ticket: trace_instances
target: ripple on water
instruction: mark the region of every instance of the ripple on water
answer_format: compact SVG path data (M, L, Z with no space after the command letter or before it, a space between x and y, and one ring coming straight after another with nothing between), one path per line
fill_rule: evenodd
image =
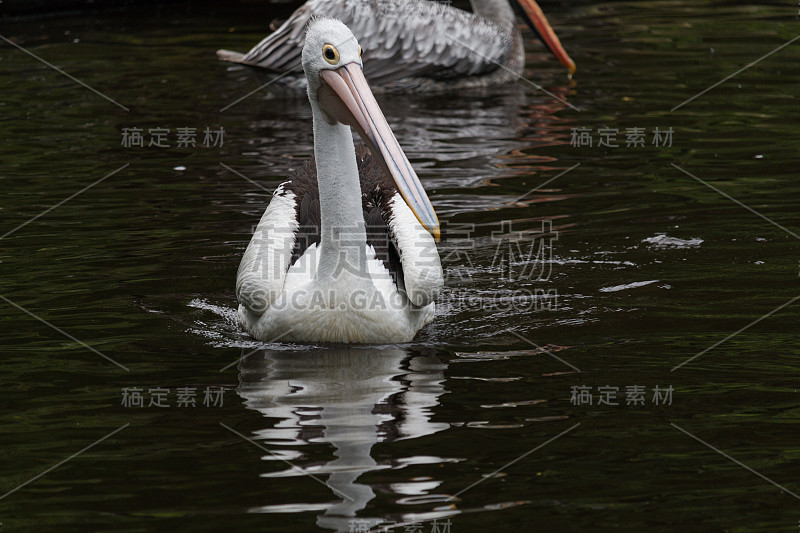
M647 280L649 281L634 282L626 284L619 285L608 287L604 287L599 289L600 292L616 292L636 288L645 286L649 285L653 283L656 283L660 280Z
M642 242L649 245L654 248L673 248L680 249L698 247L704 242L703 239L697 238L682 239L668 236L664 233L643 239Z

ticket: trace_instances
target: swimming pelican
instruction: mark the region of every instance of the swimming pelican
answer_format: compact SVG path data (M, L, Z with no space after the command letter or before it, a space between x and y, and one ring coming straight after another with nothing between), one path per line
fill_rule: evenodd
M299 51L302 46L304 27L313 16L327 16L341 20L353 30L364 48L366 66L363 72L374 88L384 90L415 90L424 91L486 86L506 83L521 75L525 64L523 41L513 13L516 9L536 34L572 75L576 66L564 49L535 0L471 0L473 13L430 0L310 0L294 12L286 22L245 54L223 50L218 50L218 57L223 60L246 65L273 76L280 75L275 84L284 90L303 89L304 81Z
M418 330L433 320L436 299L444 280L435 242L439 236L439 222L428 197L375 100L362 73L361 49L352 32L341 21L325 18L311 19L302 51L302 65L308 80L307 90L312 109L315 157L277 188L243 256L237 275L238 320L242 327L258 340L347 343L390 343L411 341ZM350 125L355 129L371 149L372 155L364 147L354 148Z

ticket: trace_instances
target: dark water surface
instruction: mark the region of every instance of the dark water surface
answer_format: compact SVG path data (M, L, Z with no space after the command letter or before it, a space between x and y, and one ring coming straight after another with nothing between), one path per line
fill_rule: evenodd
M446 229L440 250L449 280L436 320L410 345L350 348L256 343L239 332L234 321L234 280L240 256L276 184L311 151L310 109L304 99L269 98L263 90L220 112L259 85L249 75L216 62L216 48L246 49L262 37L272 11L259 3L231 10L182 6L4 21L0 33L128 108L124 110L7 44L0 45L0 329L2 337L0 531L349 531L424 520L417 531L448 531L595 530L798 531L800 512L798 313L800 289L800 208L798 109L800 40L673 111L681 103L799 35L796 7L789 2L543 2L579 71L572 83L529 33L527 77L581 110L577 111L524 82L497 90L436 96L378 96L384 112L428 190ZM168 148L121 146L124 128L168 129ZM546 263L530 255L530 243L544 243L543 228L554 238ZM178 128L197 128L196 148L178 148ZM143 388L144 407L123 406L123 389ZM222 146L201 147L206 127L225 130ZM592 147L571 145L572 128L591 128ZM642 128L646 145L625 147L627 128ZM671 146L653 146L653 129L673 130ZM204 390L224 387L221 405L204 405ZM600 146L600 128L617 129L616 147ZM591 406L572 400L573 386L593 393ZM195 408L179 404L181 388L195 388ZM601 401L605 386L618 387L614 406ZM159 388L169 389L163 408L149 405ZM672 390L671 403L654 402L655 388ZM642 404L627 390L639 386Z

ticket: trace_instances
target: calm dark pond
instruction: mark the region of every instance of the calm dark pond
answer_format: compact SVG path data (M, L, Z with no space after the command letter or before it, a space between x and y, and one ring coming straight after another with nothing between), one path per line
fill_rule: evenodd
M238 261L273 189L313 149L308 101L274 97L262 90L223 110L259 85L250 75L217 62L216 48L246 50L263 36L270 20L290 10L254 2L233 8L190 4L3 21L1 34L117 102L107 100L3 41L0 45L0 325L2 336L0 531L365 531L395 524L394 531L594 531L598 530L799 531L800 417L798 323L800 284L800 209L798 102L800 47L798 32L797 6L789 2L689 1L542 2L579 71L573 82L527 30L528 78L557 96L557 100L524 81L501 89L433 96L377 96L385 114L428 190L445 228L440 250L448 280L436 320L409 345L352 348L255 343L235 327L233 290ZM145 147L124 147L125 129L142 128ZM195 128L196 146L178 146L182 128ZM689 99L773 51L759 62L685 104ZM155 146L158 128L168 129L162 147Z

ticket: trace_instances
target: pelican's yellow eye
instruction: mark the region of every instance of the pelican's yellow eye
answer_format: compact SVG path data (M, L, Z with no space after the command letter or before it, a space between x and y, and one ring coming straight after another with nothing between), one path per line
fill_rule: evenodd
M334 65L338 64L340 58L339 53L336 47L330 44L325 44L323 47L323 55L326 61L330 64Z

